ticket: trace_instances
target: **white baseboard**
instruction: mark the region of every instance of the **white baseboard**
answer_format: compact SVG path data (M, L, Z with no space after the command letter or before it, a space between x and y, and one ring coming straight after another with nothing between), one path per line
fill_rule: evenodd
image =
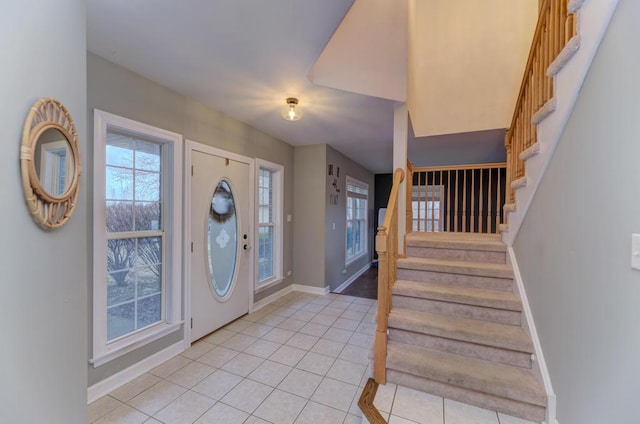
M546 423L557 423L556 418L556 404L557 400L554 392L549 374L544 357L540 341L538 337L537 332L523 282L513 248L509 245L508 250L509 262L512 266L514 274L515 289L519 295L522 302L525 322L525 326L529 329L534 348L535 361L533 361L533 365L537 370L542 378L547 398L547 412Z
M292 290L311 294L322 295L326 295L330 293L330 286L326 286L323 288L319 287L315 287L297 284L292 284Z
M286 287L258 301L253 304L250 312L255 312L271 303L272 302L284 296L293 291L293 284Z
M355 273L348 279L340 285L334 290L334 293L340 293L343 291L353 283L359 277L371 268L371 264L366 264L363 268L359 270Z
M154 354L131 366L93 385L88 388L87 393L88 404L111 392L136 378L141 375L184 351L184 342L180 341Z

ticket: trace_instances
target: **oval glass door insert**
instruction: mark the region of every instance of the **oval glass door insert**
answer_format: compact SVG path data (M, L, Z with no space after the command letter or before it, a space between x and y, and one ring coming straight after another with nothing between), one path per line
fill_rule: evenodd
M215 188L210 205L208 224L208 257L210 282L217 296L224 298L228 296L231 290L236 266L238 246L237 229L237 220L232 189L227 181L221 180Z

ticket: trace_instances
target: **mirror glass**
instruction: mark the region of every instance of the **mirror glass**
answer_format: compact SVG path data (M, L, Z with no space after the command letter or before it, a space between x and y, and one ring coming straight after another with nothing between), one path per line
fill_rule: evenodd
M47 128L39 137L36 143L34 155L34 159L35 169L42 187L48 194L55 197L59 197L65 193L69 188L73 178L74 168L74 159L70 144L63 133L55 128Z
M216 294L222 298L226 297L230 292L234 278L238 248L237 227L237 221L234 204L234 198L229 183L223 180L217 184L209 207L208 230L208 259L212 286Z

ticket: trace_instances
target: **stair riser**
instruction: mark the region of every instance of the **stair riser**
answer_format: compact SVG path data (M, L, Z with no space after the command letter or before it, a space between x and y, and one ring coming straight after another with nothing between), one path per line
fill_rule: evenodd
M502 252L455 249L447 249L430 247L412 246L407 246L407 257L413 257L428 258L452 260L456 260L502 264L506 264L506 253Z
M482 408L503 413L524 419L536 422L542 422L545 418L545 408L531 404L503 398L471 390L448 384L426 379L388 368L386 374L387 382L404 386L449 399L454 400L476 406Z
M445 315L449 315L486 321L517 326L521 325L521 312L499 309L488 308L479 306L459 304L435 300L393 295L392 302L393 307L397 307L419 311L436 313Z
M512 290L513 282L513 278L505 278L489 277L461 274L446 273L413 269L397 268L397 279L420 282L428 282L442 284L447 284L455 286L464 287L510 291Z
M480 359L531 369L531 353L521 352L495 347L488 346L426 334L418 333L395 328L389 328L389 340L392 340L412 345L464 356Z

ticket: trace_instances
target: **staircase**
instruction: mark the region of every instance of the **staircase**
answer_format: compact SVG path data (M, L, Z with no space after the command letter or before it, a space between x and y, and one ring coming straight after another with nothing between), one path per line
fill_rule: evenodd
M506 247L496 234L428 233L408 233L406 239L408 256L397 260L396 282L392 290L392 307L389 313L386 372L386 381L536 422L545 420L547 397L541 380L532 369L533 345L528 331L523 327L522 304L513 289L513 269L506 262Z

